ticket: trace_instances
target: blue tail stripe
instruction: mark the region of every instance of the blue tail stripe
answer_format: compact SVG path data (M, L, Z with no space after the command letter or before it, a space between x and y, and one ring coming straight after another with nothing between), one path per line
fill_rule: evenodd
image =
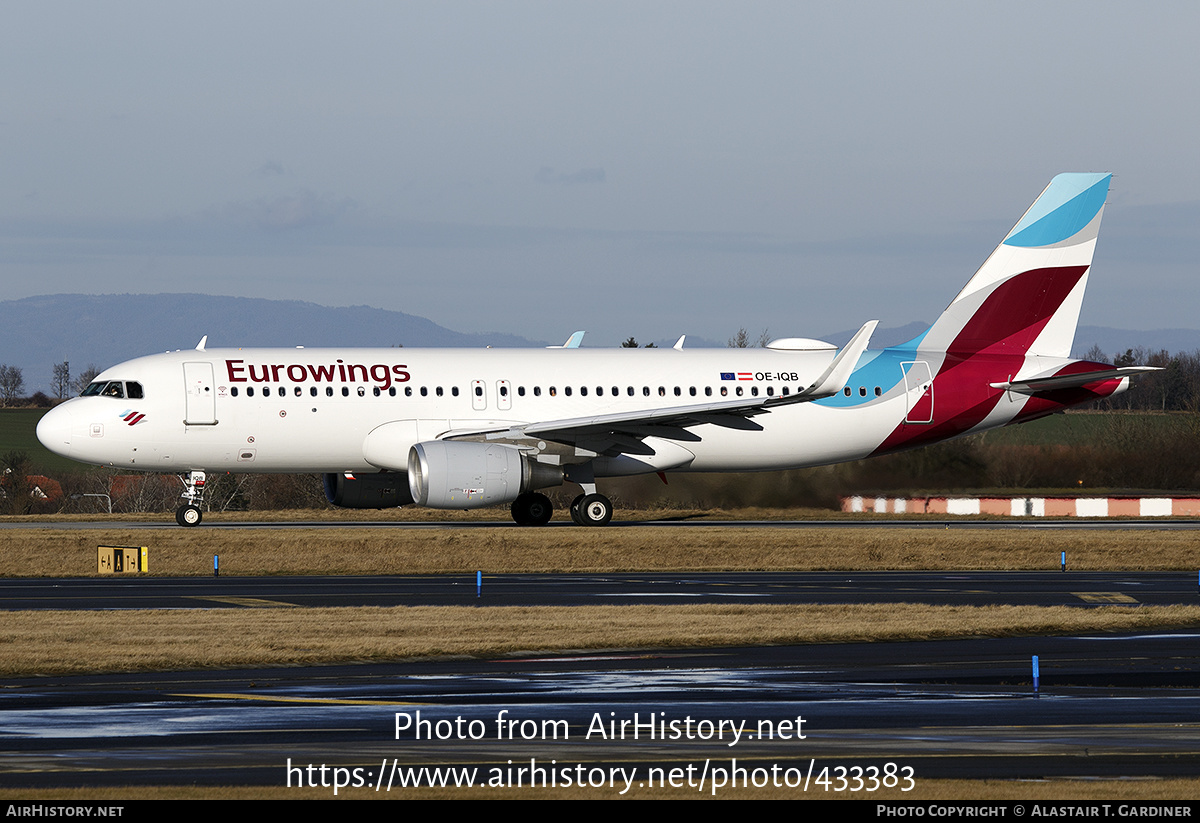
M1021 247L1035 247L1051 245L1064 241L1079 232L1092 221L1105 203L1110 174L1071 174L1057 176L1051 185L1004 241L1005 245ZM1089 186L1080 193L1081 183Z

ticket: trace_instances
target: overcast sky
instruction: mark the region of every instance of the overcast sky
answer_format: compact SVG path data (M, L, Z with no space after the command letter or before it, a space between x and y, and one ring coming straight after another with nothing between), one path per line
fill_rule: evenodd
M53 293L193 292L380 307L416 314L461 331L499 330L554 341L586 328L593 346L688 333L723 341L741 327L778 336L817 336L879 318L885 326L933 320L1056 172L1115 172L1082 323L1130 328L1196 327L1200 224L1199 4L1068 3L340 2L6 2L0 47L0 298Z

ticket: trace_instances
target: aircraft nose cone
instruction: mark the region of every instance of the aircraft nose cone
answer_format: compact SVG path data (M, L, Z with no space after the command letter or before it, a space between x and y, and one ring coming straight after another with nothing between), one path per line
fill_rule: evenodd
M39 421L36 430L37 439L49 450L64 457L69 457L71 449L71 413L69 409L60 406L47 412Z

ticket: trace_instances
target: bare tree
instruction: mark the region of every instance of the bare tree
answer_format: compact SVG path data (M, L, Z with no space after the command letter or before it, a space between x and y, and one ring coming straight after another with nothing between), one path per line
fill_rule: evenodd
M69 361L63 361L62 363L53 365L53 371L52 386L56 396L59 399L63 399L67 396L71 389L71 385Z
M5 514L19 515L28 513L32 506L32 499L30 495L32 488L29 479L31 464L27 453L22 451L11 451L0 457L0 484Z
M751 343L747 328L741 327L733 337L728 340L727 347L733 348L766 347L770 341L769 329L763 329L755 342Z
M100 371L94 364L90 364L76 377L72 384L77 394L81 394L100 372Z
M637 340L632 336L621 344L621 347L626 348L638 348Z
M22 370L18 367L0 364L0 403L7 406L13 404L15 400L21 396L24 387Z

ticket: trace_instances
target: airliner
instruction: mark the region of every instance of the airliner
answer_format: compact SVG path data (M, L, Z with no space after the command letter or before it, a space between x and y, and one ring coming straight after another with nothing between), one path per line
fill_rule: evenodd
M906 343L877 350L867 348L877 321L867 322L842 349L812 338L782 338L760 348L686 349L683 338L671 349L583 349L579 331L562 346L543 349L208 349L206 337L194 348L133 359L101 372L80 395L47 412L36 429L40 441L54 453L82 462L124 470L180 474L185 486L175 518L184 527L201 523L206 476L211 473L321 473L330 503L354 509L411 505L461 510L509 503L513 520L523 526L544 525L554 511L543 490L569 483L580 487L569 514L578 526L606 526L614 514L611 500L596 489L603 478L655 473L783 470L857 460L1030 420L1125 391L1132 375L1151 370L1069 358L1112 175L1068 172L1054 179L929 329Z

